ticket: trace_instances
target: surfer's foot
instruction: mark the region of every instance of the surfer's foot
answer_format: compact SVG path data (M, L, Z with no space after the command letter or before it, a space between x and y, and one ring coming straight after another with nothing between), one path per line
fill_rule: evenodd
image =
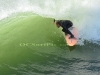
M69 39L76 39L74 40L78 39L74 37L69 37Z
M74 38L75 38L72 34L69 38L69 39Z

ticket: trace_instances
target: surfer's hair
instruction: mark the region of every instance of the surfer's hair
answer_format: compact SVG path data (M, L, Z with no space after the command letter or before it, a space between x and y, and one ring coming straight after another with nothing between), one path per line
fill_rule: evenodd
M54 21L55 23L55 18Z

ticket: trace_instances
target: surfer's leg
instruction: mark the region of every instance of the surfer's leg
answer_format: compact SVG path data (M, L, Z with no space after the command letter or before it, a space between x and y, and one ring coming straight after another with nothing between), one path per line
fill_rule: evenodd
M69 34L71 36L68 38L74 38L74 35L67 29L65 33Z

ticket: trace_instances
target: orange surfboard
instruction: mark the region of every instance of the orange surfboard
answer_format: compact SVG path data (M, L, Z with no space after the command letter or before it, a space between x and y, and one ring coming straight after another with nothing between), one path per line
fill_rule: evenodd
M65 38L67 45L72 46L76 45L77 41L77 31L75 27L72 27L68 29L71 31L75 38L73 38L69 39L70 35L69 34L65 35Z

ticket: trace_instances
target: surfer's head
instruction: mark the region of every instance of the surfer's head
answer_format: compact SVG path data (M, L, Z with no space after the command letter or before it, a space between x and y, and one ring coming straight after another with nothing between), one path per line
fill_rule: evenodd
M60 22L58 21L57 20L56 25L59 29L60 25Z
M54 19L53 21L59 29L60 25L59 21L58 21Z

